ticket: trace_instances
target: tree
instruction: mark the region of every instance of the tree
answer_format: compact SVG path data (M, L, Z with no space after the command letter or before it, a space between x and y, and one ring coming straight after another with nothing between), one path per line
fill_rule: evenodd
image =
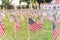
M3 8L7 8L11 5L9 4L14 0L1 0L2 2L1 7Z
M36 0L39 4L42 3L46 2L44 1L46 0Z
M48 3L49 3L53 0L44 0Z
M53 0L36 0L39 4L42 3L47 2L45 3L49 3Z
M30 0L20 0L20 2L28 2Z

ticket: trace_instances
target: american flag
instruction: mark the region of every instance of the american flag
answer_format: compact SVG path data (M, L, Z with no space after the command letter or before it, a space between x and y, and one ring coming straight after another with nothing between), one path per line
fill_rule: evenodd
M38 19L37 24L41 27L42 27L43 21L44 20L39 17L41 16L38 16Z
M29 17L29 20L28 23L29 21L28 25L28 29L35 32L41 28L39 25L30 18Z
M50 12L48 13L47 14L47 18L50 22L51 21L53 20L53 18Z
M38 20L40 20L40 15L38 15Z
M53 40L56 40L59 33L57 28L57 24L56 17L54 14L54 21L52 21L53 27Z
M15 27L14 28L17 33L20 29L20 25L17 20L16 18L14 23Z
M53 23L53 40L57 40L56 39L58 35L58 30L56 26L56 23L55 22L51 22Z
M5 32L4 30L4 26L0 21L0 37L2 37L3 36Z
M60 0L55 0L55 2L56 4L60 3Z
M23 22L24 18L24 17L21 13L20 17Z
M10 15L10 22L13 22L13 19L16 17L11 14Z

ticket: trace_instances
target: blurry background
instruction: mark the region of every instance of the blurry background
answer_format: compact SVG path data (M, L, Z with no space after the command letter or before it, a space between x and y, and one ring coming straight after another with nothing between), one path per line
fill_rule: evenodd
M0 0L0 8L3 9L3 8L8 9L14 9L14 5L15 6L19 9L20 9L22 5L23 8L29 8L29 6L33 6L31 7L36 8L38 4L39 5L41 3L51 3L52 0Z

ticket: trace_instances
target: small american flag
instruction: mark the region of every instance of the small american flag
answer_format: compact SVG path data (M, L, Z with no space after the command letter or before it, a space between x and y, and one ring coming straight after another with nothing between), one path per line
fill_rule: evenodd
M53 27L53 40L56 40L59 33L57 28L57 24L56 15L52 15L54 16L54 21L52 21Z
M3 36L5 32L4 30L4 26L0 21L0 37L2 37Z
M53 19L52 15L50 14L52 13L47 13L47 19L50 21L54 20Z
M55 22L51 22L53 23L53 40L57 40L56 39L58 35L58 30L56 26L57 26Z
M22 14L21 13L20 17L23 22L24 18Z
M17 33L20 29L20 24L19 24L17 19L16 18L14 23L15 27L14 28Z
M60 3L60 0L55 0L55 2L56 4Z
M10 22L13 22L13 19L16 17L11 14L10 15Z
M40 15L38 15L38 20L40 20Z
M29 17L29 20L28 23L29 21L28 25L28 29L35 32L41 28L39 25L30 18Z
M44 20L39 17L41 16L38 16L38 19L37 24L41 27L42 27L43 21Z

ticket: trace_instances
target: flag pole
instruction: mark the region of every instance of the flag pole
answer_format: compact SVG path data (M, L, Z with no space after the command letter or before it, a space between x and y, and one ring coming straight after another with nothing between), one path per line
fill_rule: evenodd
M30 34L29 36L30 31L28 29L28 39L26 40L30 40Z
M37 30L37 40L39 40L38 36L39 32ZM37 13L39 14L39 12ZM37 9L38 11L38 8ZM39 16L40 15L38 15L38 16ZM36 20L36 22L37 22L37 21Z
M38 40L38 30L36 33L37 37L36 35L37 40ZM38 7L34 12L34 14L36 14L36 10L38 10ZM36 21L37 23L37 20Z
M28 31L28 39L26 40L30 40L30 37L29 32L30 34L29 29ZM28 25L28 16L27 18L27 27ZM28 29L28 27L26 28Z
M28 39L26 40L30 40L30 33L29 35L30 31L28 29ZM29 22L28 17L31 15L28 16L27 14L27 30L28 28L28 20Z
M38 30L37 32L37 40L39 40L38 36L39 34Z
M16 30L14 30L15 34L15 40L16 40Z
M29 20L28 19L29 17L32 18L32 16L30 14L31 13L31 8L29 8L29 12L28 11L29 15L27 15L27 21L28 21L27 24L28 24ZM30 32L29 29L28 29L28 39L27 40L30 40ZM28 27L27 27L28 28Z
M17 7L15 3L14 4L14 10L17 11ZM16 40L16 30L14 29L15 36L15 40ZM15 19L14 17L14 21L15 22ZM14 25L16 24L14 23ZM16 11L16 13L17 13L17 12Z
M29 10L31 14L31 10L34 9L32 7L31 0L30 1L30 5L29 8L30 6ZM28 39L26 40L30 40L30 33L29 35L30 31L28 29ZM28 15L27 17L27 21L30 21L28 19ZM30 13L29 16L30 17L31 17Z
M37 6L39 6L37 2L36 3L37 7L36 11L37 9L38 15L39 16L40 16L39 12L38 11L39 11L39 7ZM37 40L39 40L38 36L39 34L38 30L37 32ZM37 23L37 20L36 21Z
M16 21L13 21L14 25L14 36L15 40L16 40L16 32L15 27L15 23L14 22Z

